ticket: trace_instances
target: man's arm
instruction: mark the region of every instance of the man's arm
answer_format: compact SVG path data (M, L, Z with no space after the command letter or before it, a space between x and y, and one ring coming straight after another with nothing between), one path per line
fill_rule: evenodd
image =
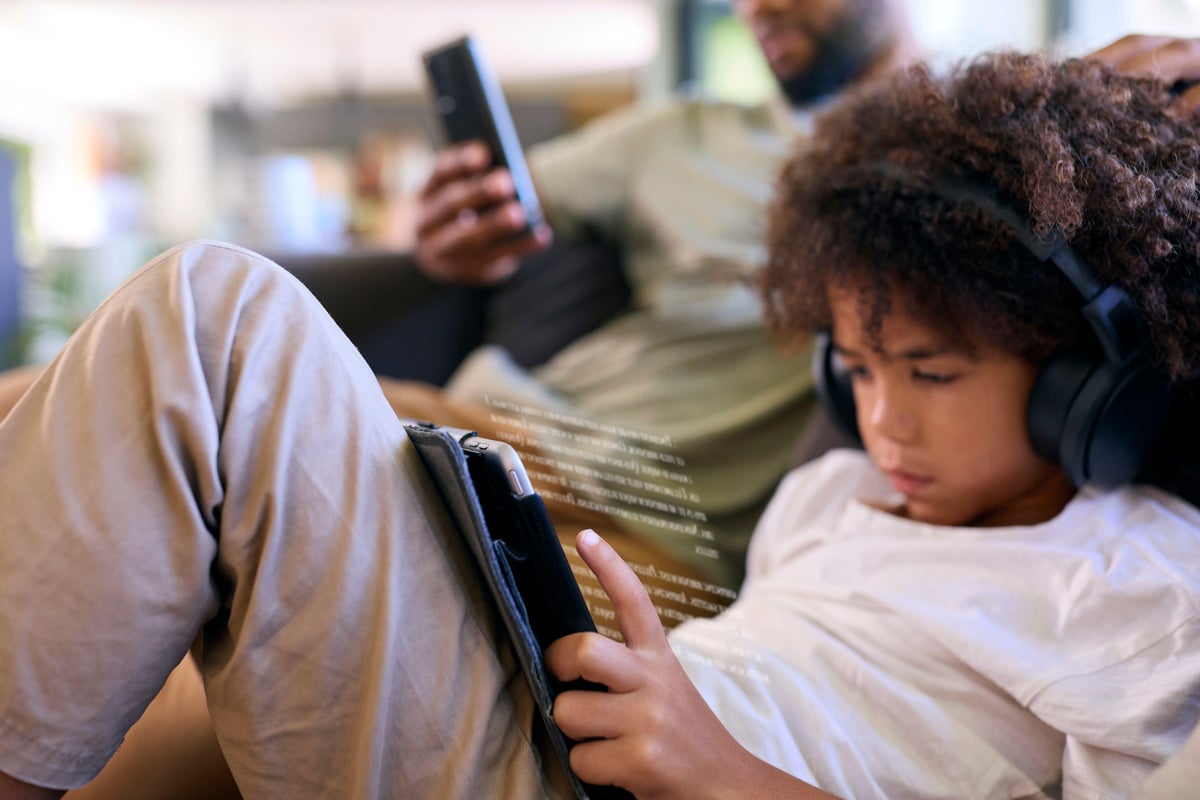
M55 800L63 795L65 791L38 787L18 780L0 771L0 800Z

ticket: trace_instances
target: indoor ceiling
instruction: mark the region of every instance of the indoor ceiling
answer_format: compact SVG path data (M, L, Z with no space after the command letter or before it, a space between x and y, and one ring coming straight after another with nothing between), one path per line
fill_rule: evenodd
M370 94L418 91L422 85L419 54L431 46L469 32L477 37L502 82L517 83L554 79L627 81L654 56L658 40L658 13L653 0L0 0L0 90L10 86L16 94L98 108L138 108L170 93L270 104L300 96L354 90Z

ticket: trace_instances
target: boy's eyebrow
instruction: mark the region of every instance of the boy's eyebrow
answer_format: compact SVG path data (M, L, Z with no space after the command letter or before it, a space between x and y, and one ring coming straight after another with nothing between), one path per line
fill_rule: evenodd
M922 360L947 355L964 355L961 350L947 346L935 347L918 346L893 354L884 351L881 355L894 360ZM844 357L855 358L862 358L858 352L834 342L833 347L836 352Z

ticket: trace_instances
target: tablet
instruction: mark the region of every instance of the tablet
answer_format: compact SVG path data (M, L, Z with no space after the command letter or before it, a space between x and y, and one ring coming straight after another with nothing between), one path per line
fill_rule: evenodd
M556 639L577 632L595 632L596 628L542 499L534 490L518 452L508 443L479 436L475 431L444 426L437 426L458 441L483 515L489 538L508 569L538 645L543 650Z
M553 721L554 697L561 691L574 688L604 690L601 686L580 681L563 687L550 676L544 664L543 651L552 641L571 633L596 631L594 624L540 496L533 489L518 452L507 443L479 436L476 432L405 419L405 429L480 565L482 578L491 594L509 634L551 744L569 775L577 797L583 800L632 800L631 794L617 787L585 785L570 769L569 751L571 744Z

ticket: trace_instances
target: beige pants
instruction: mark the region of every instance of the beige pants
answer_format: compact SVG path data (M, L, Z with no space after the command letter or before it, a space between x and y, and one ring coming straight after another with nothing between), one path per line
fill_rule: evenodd
M32 783L62 788L79 785L96 775L200 633L201 667L217 737L242 792L255 797L531 797L552 794L528 735L532 704L487 600L471 580L471 565L418 459L367 367L310 295L285 273L254 255L223 245L199 244L173 250L134 275L82 328L0 426L0 770Z

